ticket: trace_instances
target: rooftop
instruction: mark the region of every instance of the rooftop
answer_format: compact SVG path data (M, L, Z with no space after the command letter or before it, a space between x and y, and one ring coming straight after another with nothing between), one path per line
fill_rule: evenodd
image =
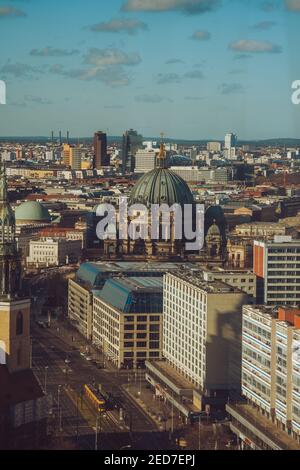
M180 279L207 293L212 294L225 294L240 293L243 292L239 289L231 286L225 283L218 281L204 281L202 277L201 271L185 269L180 272L173 273L169 273L169 275Z
M180 269L184 265L181 263L135 262L93 262L82 264L77 272L76 278L78 282L81 282L88 285L89 288L100 289L104 286L105 280L112 276L118 276L125 275L135 277L162 277L166 272Z
M260 438L265 442L282 450L300 450L300 444L294 440L286 433L275 426L270 420L265 417L250 405L246 404L228 404L226 408L232 416L244 425L247 425L247 429L251 431L255 428L255 434L259 433Z
M95 297L101 300L120 311L124 313L161 313L163 309L163 282L162 278L144 277L132 277L130 278L114 278L106 281L102 290L100 291L93 291Z

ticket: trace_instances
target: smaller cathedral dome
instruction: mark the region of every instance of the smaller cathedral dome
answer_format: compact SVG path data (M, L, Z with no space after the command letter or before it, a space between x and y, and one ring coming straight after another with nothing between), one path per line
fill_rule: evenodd
M51 221L51 217L48 210L40 203L36 201L29 201L22 204L16 209L15 214L16 221L20 223L25 222L27 223L32 222L46 223Z
M217 224L216 225L216 221L214 221L213 226L212 224L208 230L207 235L209 237L220 236L221 234L220 230Z

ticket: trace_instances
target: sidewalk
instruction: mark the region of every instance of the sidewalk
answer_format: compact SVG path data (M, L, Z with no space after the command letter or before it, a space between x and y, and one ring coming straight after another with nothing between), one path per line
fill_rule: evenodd
M132 401L134 401L156 425L160 431L174 431L184 428L184 424L176 409L172 410L171 406L155 396L153 390L148 388L145 383L137 384L139 383L131 383L122 387Z

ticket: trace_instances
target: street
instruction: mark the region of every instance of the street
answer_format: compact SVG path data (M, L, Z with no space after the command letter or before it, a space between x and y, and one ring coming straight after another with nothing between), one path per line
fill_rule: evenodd
M122 386L128 383L128 375L126 371L120 372L112 368L101 370L81 356L76 341L72 347L69 334L63 333L59 334L56 327L48 329L39 327L35 324L31 328L32 336L32 365L43 389L48 394L49 431L50 435L69 441L79 449L95 449L95 440L99 450L112 450L130 446L134 449L170 449L169 434L160 432L155 423L128 396ZM97 414L80 396L85 383L101 384L104 390L121 398L124 419L120 420L119 412L109 410L99 421L97 434L96 429Z

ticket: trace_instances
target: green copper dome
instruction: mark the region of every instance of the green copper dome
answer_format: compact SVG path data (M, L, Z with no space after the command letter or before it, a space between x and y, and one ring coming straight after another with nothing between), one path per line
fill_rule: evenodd
M29 201L22 204L16 209L15 214L16 221L37 222L46 223L51 221L50 215L47 209L40 203L36 201Z
M171 206L176 203L182 206L185 204L193 204L194 200L193 196L187 184L183 179L173 172L165 168L157 168L141 177L140 179L132 190L129 200L130 205L135 204L142 204L148 207L152 204L156 204L160 205L165 204Z

